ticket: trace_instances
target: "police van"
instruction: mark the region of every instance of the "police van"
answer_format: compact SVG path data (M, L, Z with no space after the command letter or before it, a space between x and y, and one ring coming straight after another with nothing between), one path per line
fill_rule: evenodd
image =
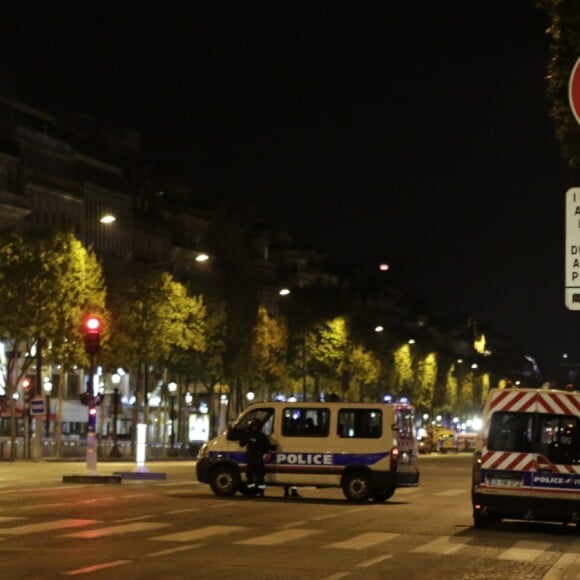
M246 453L240 442L251 420L258 419L275 450L266 459L266 485L288 486L341 487L347 500L360 502L372 499L380 503L390 498L398 487L419 485L418 453L413 406L407 403L301 403L267 402L252 405L242 413L226 432L211 440L199 450L196 467L197 479L208 484L217 496L230 496L238 492L246 494Z
M474 526L481 527L503 518L536 520L580 523L580 393L562 390L519 388L491 389L485 405L484 426L474 455L472 497Z

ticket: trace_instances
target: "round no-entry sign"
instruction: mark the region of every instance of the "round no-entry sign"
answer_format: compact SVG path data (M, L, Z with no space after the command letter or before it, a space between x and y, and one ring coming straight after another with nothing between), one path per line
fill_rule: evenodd
M580 58L578 58L572 69L569 81L568 91L570 106L576 120L580 125Z

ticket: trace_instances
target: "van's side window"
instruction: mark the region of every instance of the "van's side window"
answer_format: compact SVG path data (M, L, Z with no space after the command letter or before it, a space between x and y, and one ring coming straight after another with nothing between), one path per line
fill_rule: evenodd
M285 409L283 412L282 435L292 437L327 437L329 433L329 425L330 413L328 409L302 407L300 408L294 407Z
M338 424L337 428L339 437L352 438L380 438L382 435L382 413L380 409L340 409L338 417Z
M490 433L487 446L490 450L519 452L532 451L532 425L533 415L528 413L506 412L496 412L492 415L491 422Z
M576 464L580 463L580 427L578 418L573 416L539 414L539 445L538 452L544 454L550 461L560 464Z

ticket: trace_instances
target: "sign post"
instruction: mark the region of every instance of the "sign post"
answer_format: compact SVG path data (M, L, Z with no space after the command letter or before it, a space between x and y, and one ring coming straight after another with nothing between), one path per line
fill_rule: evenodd
M574 187L569 189L566 193L566 204L565 269L565 304L568 309L573 310L580 310L580 187Z

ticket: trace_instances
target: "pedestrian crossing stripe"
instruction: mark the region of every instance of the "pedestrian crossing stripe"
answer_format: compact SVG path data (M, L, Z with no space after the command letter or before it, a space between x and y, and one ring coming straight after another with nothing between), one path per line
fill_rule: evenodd
M0 535L23 535L33 533L52 531L68 528L75 528L87 526L95 524L103 523L97 520L79 519L64 519L54 521L31 524L27 524L10 528L0 528Z
M550 547L550 542L526 541L518 541L516 544L498 556L498 558L502 560L521 561L533 561Z
M392 539L400 535L399 534L389 533L368 532L357 535L350 539L329 544L325 547L329 548L348 549L364 549Z
M321 530L305 529L291 528L248 539L236 542L236 544L247 545L271 546L303 538L315 534L321 533Z
M472 540L469 538L461 538L454 536L442 536L437 539L412 549L411 552L416 553L435 553L448 555L456 552Z
M250 528L242 526L231 526L215 525L197 529L188 530L183 532L178 532L150 538L150 540L157 541L169 541L186 542L203 539L219 535L242 531L250 529Z
M64 537L83 539L91 539L115 535L120 535L124 534L151 530L169 526L169 523L136 522L124 524L82 531L64 535Z
M469 493L469 490L463 489L451 489L444 491L433 494L433 495L440 496L446 496L448 497L460 495Z

